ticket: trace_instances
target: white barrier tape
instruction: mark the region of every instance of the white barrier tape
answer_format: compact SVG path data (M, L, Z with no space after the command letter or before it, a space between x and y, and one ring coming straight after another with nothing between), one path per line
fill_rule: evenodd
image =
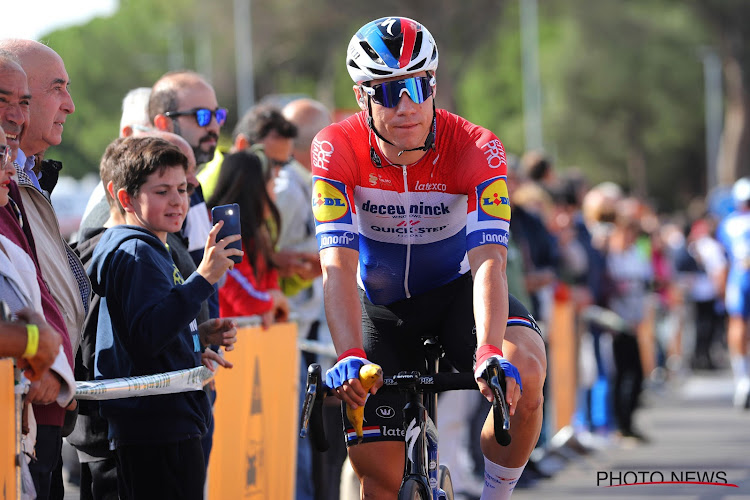
M214 373L204 366L200 366L191 369L187 369L164 373L143 376L91 381L77 381L75 398L82 400L104 400L177 393L198 390L202 390L204 384L214 377Z
M300 350L316 354L326 355L337 359L337 354L334 345L331 343L326 343L318 341L304 340L298 340L298 346Z
M609 330L616 332L627 332L630 330L627 323L623 319L622 317L613 311L594 305L588 305L583 311L581 315L584 320Z

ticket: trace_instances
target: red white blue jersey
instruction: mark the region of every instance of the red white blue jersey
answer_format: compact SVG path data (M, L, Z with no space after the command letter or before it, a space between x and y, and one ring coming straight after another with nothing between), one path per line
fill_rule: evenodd
M313 185L312 208L316 223L316 233L320 250L334 246L359 250L359 283L374 304L387 304L422 293L451 282L469 270L467 251L483 244L500 244L507 247L510 213L506 174L507 165L503 146L493 133L444 110L437 110L436 148L430 150L416 163L404 166L390 164L380 152L373 135L372 143L381 159L383 167L376 167L370 156L370 139L366 113L362 112L322 130L312 144Z

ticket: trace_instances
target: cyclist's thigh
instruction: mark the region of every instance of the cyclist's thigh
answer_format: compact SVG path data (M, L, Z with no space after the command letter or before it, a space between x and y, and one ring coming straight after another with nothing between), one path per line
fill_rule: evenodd
M465 295L463 281L471 282L471 276L466 276L432 290L386 306L374 305L367 298L364 292L360 290L360 297L363 307L363 344L369 360L379 364L386 376L392 376L401 371L418 371L424 373L426 369L422 337L426 335L437 334L443 323L450 319L451 305L457 295ZM370 395L365 409L364 442L385 441L403 441L404 437L402 410L406 399L399 393L380 391L375 395ZM351 446L355 441L356 437L344 414L346 441Z
M349 448L349 455L354 471L360 479L365 492L366 498L395 498L402 480L404 468L404 442L371 442ZM388 464L387 468L383 464Z
M360 289L360 295L363 307L362 325L363 329L363 343L369 361L380 365L385 376L392 376L401 371L423 371L425 367L420 336L403 316L394 312L390 306L373 305ZM365 409L363 432L363 442L390 441L403 441L404 437L402 412L405 401L404 395L393 391L379 391L376 395L369 395ZM344 404L342 407L345 439L349 447L357 444L357 437L351 424L347 419Z
M468 372L473 371L474 359L477 343L473 312L472 287L472 281L468 280L464 285L464 290L456 296L443 324L440 334L440 341L446 353L446 357L459 372ZM507 327L515 329L515 327L524 327L522 331L541 339L541 330L525 306L513 296L509 294L509 311Z

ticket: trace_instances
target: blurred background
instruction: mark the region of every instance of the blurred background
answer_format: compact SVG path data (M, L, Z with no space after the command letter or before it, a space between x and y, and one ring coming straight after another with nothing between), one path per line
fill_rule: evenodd
M167 0L77 0L53 3L36 0L16 4L17 27L2 30L10 36L33 37L48 44L63 57L71 79L76 112L67 122L63 143L47 155L65 162L64 173L79 180L97 172L99 160L107 144L117 136L122 96L131 88L151 85L165 71L186 68L198 70L213 82L221 105L231 109L223 140L246 109L270 96L308 94L344 115L355 105L344 63L346 43L357 28L369 20L388 15L410 16L427 25L440 47L437 103L496 133L511 153L542 148L561 170L575 166L593 183L610 179L649 201L658 212L674 212L750 171L750 126L748 122L750 53L745 42L750 35L750 2L743 0L596 0L474 0L468 3L451 0L383 0L373 3L326 0ZM61 217L85 201L82 191L89 181L69 201L59 201ZM30 34L13 32L18 28L37 30ZM54 191L60 200L69 190Z

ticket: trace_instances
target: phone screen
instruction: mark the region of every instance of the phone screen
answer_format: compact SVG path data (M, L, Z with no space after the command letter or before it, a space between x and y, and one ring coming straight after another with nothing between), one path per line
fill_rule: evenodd
M211 212L213 224L217 224L219 220L223 220L224 224L220 230L216 238L217 242L230 235L241 234L240 221L240 213L239 204L231 204L214 207ZM241 240L228 244L228 247L233 248L241 249ZM236 263L241 263L242 257L240 256L229 256Z

